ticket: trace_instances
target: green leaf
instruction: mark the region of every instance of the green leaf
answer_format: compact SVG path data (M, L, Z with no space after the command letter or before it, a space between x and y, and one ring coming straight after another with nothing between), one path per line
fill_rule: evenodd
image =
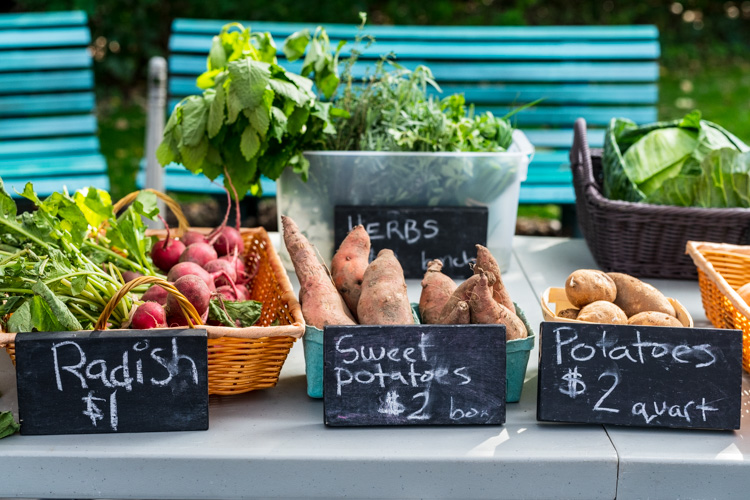
M269 80L268 82L273 90L278 94L294 101L296 105L301 107L306 105L310 99L306 94L298 89L299 88L292 83L284 80L274 78Z
M88 276L84 275L80 275L75 277L71 280L71 291L74 296L77 296L81 294L85 288L88 282Z
M220 37L215 35L212 39L212 43L208 58L208 70L217 70L225 68L227 61L227 56Z
M188 146L197 146L204 136L208 117L208 106L206 100L203 96L190 96L184 104L183 109L182 129L183 133L183 145Z
M210 105L207 124L207 133L209 138L213 138L219 133L224 122L226 102L225 97L225 93L223 85L218 85L216 88L216 92L213 100Z
M52 324L60 325L66 331L72 331L81 330L82 326L66 306L42 281L38 281L35 285L32 286L32 290L36 294L35 299L32 305L32 317L36 325L38 320L45 328ZM52 316L51 318L44 316L48 313L47 309L42 308L36 299L41 299L48 309ZM35 311L41 316L34 318ZM41 328L37 327L41 331L50 331Z
M159 212L158 199L155 193L143 190L138 193L132 204L132 209L138 214L146 217L152 220Z
M252 39L256 42L256 46L262 62L271 63L277 63L276 55L278 50L271 34L267 32L261 34L257 33L252 33Z
M31 315L31 304L33 297L27 300L19 307L15 311L8 321L7 326L9 332L13 333L30 332L33 330L34 326Z
M239 84L237 84L231 81L226 94L227 117L226 124L230 125L235 123L239 115L243 109L243 105L237 92L232 89Z
M232 79L232 84L229 90L230 96L233 92L238 98L242 108L253 108L257 106L262 102L264 91L270 79L270 73L269 64L249 59L242 59L229 64L228 69Z
M209 304L209 319L219 320L226 326L232 326L249 327L255 324L260 317L262 308L262 303L255 301L225 301L218 299L212 299ZM222 309L222 302L224 307Z
M257 154L260 148L260 141L256 130L251 126L247 126L243 132L241 137L240 148L244 157L249 161Z
M85 196L79 192L75 193L74 198L76 204L90 226L97 228L114 215L110 194L106 191L93 188L90 188Z
M287 129L287 118L283 111L278 108L274 106L271 110L271 114L272 118L271 123L271 134L277 141L281 142L285 133Z
M306 108L296 107L292 113L288 118L287 125L287 133L291 135L296 135L300 133L305 125L310 115L310 109Z
M291 34L286 38L282 47L282 50L289 62L294 62L303 56L311 37L308 29L304 29Z
M208 141L205 136L204 136L196 146L184 146L180 148L180 152L183 165L194 173L199 173L208 150Z
M5 411L0 414L0 439L14 434L20 430L20 426L14 419L13 414L9 411Z
M155 153L157 160L162 167L165 167L176 160L175 149L170 141L165 140L160 143Z

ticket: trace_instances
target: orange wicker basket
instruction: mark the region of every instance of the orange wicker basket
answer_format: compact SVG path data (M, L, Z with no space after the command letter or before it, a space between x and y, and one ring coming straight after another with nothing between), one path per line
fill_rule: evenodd
M750 307L735 291L750 280L750 246L735 245L719 243L688 241L686 245L687 252L693 260L697 268L702 301L707 318L717 328L738 329L743 331L743 368L750 373Z
M200 325L208 332L208 378L209 394L232 395L275 386L281 369L294 342L304 334L305 326L300 307L285 270L265 230L261 228L242 228L241 232L244 241L246 257L254 253L259 257L259 272L248 286L251 299L262 303L261 317L255 326L244 328L238 328ZM0 340L13 360L15 355L14 334L1 334ZM166 235L166 231L152 231L148 233L160 236ZM192 228L192 230L208 233L210 228ZM106 310L102 313L105 322L109 315Z

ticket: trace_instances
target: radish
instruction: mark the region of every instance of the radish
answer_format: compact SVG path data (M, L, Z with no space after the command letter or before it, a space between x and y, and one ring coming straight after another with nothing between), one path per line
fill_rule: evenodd
M156 243L151 251L151 258L155 265L163 272L167 272L178 262L181 255L184 251L186 247L181 241L175 238L170 238L170 229L166 221L160 216L158 216L162 221L167 231L167 235L165 239Z
M183 327L188 326L187 318L178 305L176 312L167 309L167 315L166 322L168 326L172 328L177 327ZM208 309L201 317L202 324L206 324L208 316Z
M211 292L205 282L199 277L195 275L187 275L181 277L174 282L174 285L195 308L198 314L202 315L207 312L211 295ZM167 298L166 308L171 313L182 312L178 300L175 296L170 294Z
M209 236L208 240L213 246L219 256L230 254L236 252L240 254L244 253L244 242L240 232L240 209L238 195L225 168L225 176L235 198L236 220L236 228L227 225L228 218L232 207L232 198L228 189L224 188L227 194L227 210L224 218L222 222Z
M124 283L127 283L139 277L143 276L143 274L137 271L131 271L127 270L122 272L122 276Z
M145 302L149 301L157 303L163 306L166 304L167 297L169 294L165 289L158 285L153 285L142 295L141 299Z
M181 236L181 241L186 247L194 243L206 243L209 241L204 234L196 231L187 231Z
M167 276L167 281L174 282L180 278L187 275L195 275L201 278L206 284L211 291L215 290L214 277L199 265L193 262L180 262L172 267Z
M157 328L166 326L166 314L164 308L158 303L149 301L139 306L134 313L131 322L131 327L135 329L146 329Z
M217 253L211 245L207 243L193 243L186 248L179 257L179 262L193 262L203 267L210 261L217 259L218 257Z
M217 288L216 293L220 294L224 300L231 301L243 301L247 300L247 293L245 288L240 286L233 287L225 285Z
M256 253L252 252L247 255L247 263L236 254L219 257L220 260L225 260L231 263L235 266L235 271L237 279L235 281L236 284L243 284L252 280L256 275L258 271L260 262L260 256Z
M214 283L217 288L224 285L229 285L236 282L237 278L235 267L228 261L219 259L215 259L207 263L204 267L205 270L212 274L214 278Z

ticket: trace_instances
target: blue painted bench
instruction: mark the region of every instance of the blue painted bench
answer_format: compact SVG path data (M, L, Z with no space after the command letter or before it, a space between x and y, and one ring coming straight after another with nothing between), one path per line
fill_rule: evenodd
M15 196L14 190L22 191L26 182L32 181L39 196L46 196L65 187L71 192L89 186L109 190L106 159L101 155L97 133L92 58L87 47L91 43L86 13L75 11L64 12L11 14L0 14L0 174L9 193Z
M613 116L627 117L639 123L654 121L657 117L658 86L660 49L657 30L654 26L472 27L370 26L365 31L375 37L376 43L362 52L355 74L363 75L367 67L389 52L397 54L399 63L411 69L420 63L429 65L445 94L460 92L480 111L489 110L501 116L518 105L542 98L543 102L514 116L515 124L524 131L537 150L526 180L521 186L520 203L544 203L573 204L575 199L568 159L575 118L584 117L591 128L589 137L592 147L602 146L604 128ZM203 71L212 36L219 32L225 21L189 19L175 19L169 44L169 110L184 96L196 93L195 78ZM304 28L315 29L313 24L258 22L245 22L253 31L270 32L280 46L286 36ZM357 26L327 24L326 28L332 40L354 40ZM184 169L169 167L167 185L179 186L186 182ZM299 71L301 62L287 63L279 51L280 63L292 71Z

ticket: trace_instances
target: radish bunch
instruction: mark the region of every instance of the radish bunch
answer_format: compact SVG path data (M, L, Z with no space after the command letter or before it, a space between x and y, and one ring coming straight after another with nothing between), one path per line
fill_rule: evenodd
M225 301L247 301L250 295L246 285L257 275L260 257L254 253L244 257L244 242L240 232L239 202L236 202L237 219L235 228L227 225L231 202L231 198L227 190L229 205L222 224L207 235L197 231L188 231L179 239L171 237L168 223L160 217L167 231L166 238L156 243L150 253L155 266L167 274L167 278L188 300L195 308L205 324L208 316L209 303L212 297L219 297ZM186 326L187 321L176 299L158 285L154 285L143 294L144 303L138 307L131 319L131 327L138 329Z

